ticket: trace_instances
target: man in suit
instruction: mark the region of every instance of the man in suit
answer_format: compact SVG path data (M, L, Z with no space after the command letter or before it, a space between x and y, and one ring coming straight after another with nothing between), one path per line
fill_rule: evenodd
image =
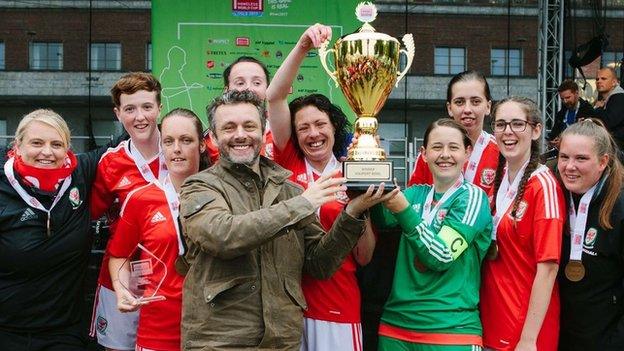
M576 122L580 118L590 117L594 115L594 109L588 102L579 96L579 89L577 83L572 80L566 79L558 86L558 93L562 103L562 107L556 114L553 126L548 136L550 146L558 148L559 144L559 135L566 127Z

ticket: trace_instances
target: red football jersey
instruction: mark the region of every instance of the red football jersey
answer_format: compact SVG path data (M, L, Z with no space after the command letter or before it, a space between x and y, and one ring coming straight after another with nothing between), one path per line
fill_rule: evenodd
M493 185L498 162L499 150L494 137L486 132L486 146L477 164L474 178L471 182L480 187L488 194ZM414 170L409 180L408 185L409 186L416 184L433 184L433 176L427 164L421 154L419 153L417 157ZM470 164L470 162L466 162L464 166L464 172L466 172L467 168Z
M357 264L351 252L345 259L339 268L329 280L317 280L308 275L304 274L302 278L302 289L309 308L303 313L305 317L321 320L343 323L360 323L360 293L355 274ZM290 140L282 151L274 146L274 158L277 163L293 172L289 180L299 184L305 188L308 188L308 176L305 161L297 152ZM347 193L341 193L341 198L321 206L319 213L320 223L327 232L330 228L348 201ZM319 177L313 175L315 179Z
M119 211L119 207L125 200L127 195L133 190L148 183L139 170L129 150L129 141L124 141L116 147L109 149L101 158L99 162L95 181L92 188L91 199L91 215L94 220L106 213L110 224L109 228L111 235L115 232ZM108 267L108 261L109 255L107 249L104 255L98 279L98 283L109 289L113 289ZM152 160L148 160L150 169L156 178L159 174L159 157L156 157ZM114 205L117 200L118 206Z
M516 213L516 222L511 216L511 206L501 220L497 232L497 242L500 255L494 260L486 260L483 266L481 294L481 312L484 346L498 350L513 350L519 341L526 317L532 288L537 269L537 264L541 262L552 262L559 263L563 227L566 216L565 200L562 191L553 174L544 166L540 166L527 181L524 194ZM548 309L537 342L537 349L541 351L557 350L559 327L559 301L558 288L555 282Z
M154 264L152 266L155 286L163 275L164 280L156 295L165 296L166 300L152 302L140 307L139 322L137 333L137 345L150 349L168 351L180 350L180 331L182 300L183 277L175 271L175 261L178 256L178 241L175 226L177 219L172 217L164 190L156 183L150 183L131 192L127 197L122 209L116 230L110 241L109 248L110 254L115 257L125 258L132 254L136 246L140 243L148 250L165 264L166 270L162 265ZM143 252L138 259L154 259L149 255Z

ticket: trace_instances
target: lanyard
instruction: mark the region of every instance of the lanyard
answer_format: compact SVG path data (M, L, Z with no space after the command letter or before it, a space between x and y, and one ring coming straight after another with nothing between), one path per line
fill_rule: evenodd
M58 192L53 201L51 206L48 210L41 204L39 200L27 193L26 191L15 177L13 168L14 162L14 158L10 158L4 165L4 170L9 182L14 189L27 204L32 207L41 210L47 214L46 228L48 238L51 234L50 223L50 215L51 211L61 198L70 185L72 180L71 175L65 178Z
M131 139L126 145L126 150L131 157L134 161L139 171L147 183L157 180L149 166L149 162L146 161L140 152L136 147L130 147ZM164 155L161 149L160 143L160 139L159 137L158 147L159 169L159 175L158 180L162 182L167 174L167 171L165 165Z
M480 161L483 153L490 139L488 133L482 131L475 145L470 157L466 168L464 174L466 181L470 183L474 183L474 179L475 177L477 168Z
M581 261L583 244L587 219L589 210L589 205L597 186L595 185L587 191L582 197L579 204L579 213L577 215L571 193L570 195L569 216L571 234L570 253L570 260Z
M447 189L440 200L439 200L432 210L431 207L433 201L433 197L435 190L435 186L432 186L426 198L421 218L425 221L427 225L431 225L433 218L436 214L444 202L450 198L461 186L463 184L464 180L463 176L460 174L459 178L456 181L451 188Z
M502 180L496 195L496 213L493 219L493 224L491 237L493 242L497 240L497 229L501 220L508 210L515 199L519 184L522 178L529 161L527 160L516 175L512 183L509 182L508 165L505 170Z
M162 187L165 193L166 198L176 232L177 239L178 243L178 255L184 255L185 251L178 220L179 216L179 206L180 204L179 197L168 174L163 180Z

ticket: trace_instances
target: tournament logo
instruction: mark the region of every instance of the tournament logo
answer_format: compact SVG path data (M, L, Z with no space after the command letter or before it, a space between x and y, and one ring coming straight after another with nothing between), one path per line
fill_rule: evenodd
M104 334L107 328L107 320L101 316L98 316L96 321L96 325L97 331Z
M486 185L491 185L494 181L496 173L496 170L490 168L486 168L482 171L481 178L481 184Z
M585 238L584 247L588 249L593 249L597 236L598 233L596 228L590 227L585 235Z
M521 220L526 212L528 205L526 201L522 200L519 204L517 209L516 212L516 218L517 220Z
M339 191L335 193L335 195L336 201L342 203L342 204L346 204L349 202L349 198L347 195L346 191Z
M263 0L232 0L232 10L234 16L246 16L244 17L253 16L261 16L263 12Z
M74 187L70 190L69 195L69 199L73 210L77 209L82 203L82 200L80 199L80 195L79 191L77 187Z
M447 214L447 209L441 209L437 212L436 216L436 220L437 218L438 223L442 223L445 218Z

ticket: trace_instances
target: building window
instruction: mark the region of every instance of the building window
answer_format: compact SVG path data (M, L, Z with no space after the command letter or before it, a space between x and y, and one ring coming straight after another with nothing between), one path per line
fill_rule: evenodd
M121 68L121 43L91 43L90 57L91 69L97 71L119 71Z
M445 74L443 75L456 74L465 71L465 48L437 47L436 46L434 56L434 74Z
M29 65L31 70L63 70L63 43L58 43L36 42L31 42L29 46Z
M5 68L5 46L4 42L0 42L0 70L4 70Z
M491 75L496 76L518 76L522 75L522 54L520 49L491 49Z
M149 71L147 72L152 71L152 45L151 43L147 43L146 48L146 70Z

